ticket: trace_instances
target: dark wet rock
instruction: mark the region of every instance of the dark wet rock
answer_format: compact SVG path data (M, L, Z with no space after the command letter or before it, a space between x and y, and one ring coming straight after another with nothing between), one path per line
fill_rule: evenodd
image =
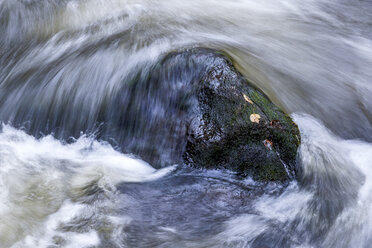
M170 152L175 159L181 154L185 164L195 167L211 169L229 169L235 171L244 176L251 175L255 180L266 181L285 181L296 176L296 155L300 140L299 130L291 118L271 102L263 93L248 82L234 67L232 63L225 55L210 49L197 48L168 54L164 59L150 71L148 81L148 86L160 85L173 93L168 93L167 113L173 113L160 125L156 126L161 129L165 128L164 135L172 138L166 138L168 146L177 148ZM176 141L177 146L171 146Z
M213 168L226 168L238 172L243 175L251 175L254 179L264 181L284 181L296 175L296 155L300 140L299 130L291 118L276 106L259 90L251 85L234 67L227 57L214 51L203 49L195 49L170 55L164 61L173 61L179 56L188 58L189 63L202 64L198 67L204 66L200 76L194 83L198 104L194 108L187 134L188 138L185 151L183 157L186 164L197 167Z

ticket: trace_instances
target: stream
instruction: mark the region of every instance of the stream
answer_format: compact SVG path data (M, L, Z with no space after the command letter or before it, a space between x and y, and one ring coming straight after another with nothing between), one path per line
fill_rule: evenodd
M322 248L339 247L370 247L372 241L372 2L368 0L202 0L0 0L0 248L67 247L71 248L114 247L250 247L255 248L288 247ZM177 82L166 82L162 85L137 84L170 52L194 47L204 47L219 50L228 55L242 74L294 119L301 131L301 145L298 152L298 163L302 172L299 179L288 184L258 182L249 177L242 179L235 173L227 170L210 170L190 168L177 161L177 153L185 145L176 143L168 131L177 127L168 125L166 121L175 116L171 106L184 89Z

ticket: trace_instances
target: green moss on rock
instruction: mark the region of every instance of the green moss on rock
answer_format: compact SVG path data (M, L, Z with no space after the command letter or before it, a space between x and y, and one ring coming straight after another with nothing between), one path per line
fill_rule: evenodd
M296 160L297 150L300 143L300 134L298 128L291 118L270 101L264 93L250 84L233 66L230 60L220 53L207 49L193 49L179 53L183 56L188 56L188 61L198 64L203 63L204 69L201 73L200 79L194 82L195 91L197 95L198 105L188 132L188 139L184 156L185 163L192 166L210 168L227 168L238 172L242 175L248 175L259 181L285 181L296 176ZM251 114L258 114L260 118L258 123L251 121ZM173 53L173 57L178 55Z

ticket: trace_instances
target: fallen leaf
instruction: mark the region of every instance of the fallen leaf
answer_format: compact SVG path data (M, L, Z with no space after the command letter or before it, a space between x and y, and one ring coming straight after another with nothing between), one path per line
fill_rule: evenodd
M243 96L245 100L251 104L253 104L253 102L247 95L243 93Z
M261 116L258 114L251 114L250 117L251 122L259 123Z
M263 141L264 146L269 150L272 150L273 144L273 142L267 139Z
M280 128L281 127L280 122L279 120L272 120L269 124L270 126Z

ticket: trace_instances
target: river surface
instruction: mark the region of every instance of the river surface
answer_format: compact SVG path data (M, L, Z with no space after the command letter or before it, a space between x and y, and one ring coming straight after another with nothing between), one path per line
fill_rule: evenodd
M0 247L78 247L347 247L371 247L372 239L372 2L368 0L187 0L0 0L0 120L2 124L0 135ZM301 131L302 143L299 150L299 165L303 169L302 177L286 186L274 183L262 184L247 178L243 180L232 172L195 169L188 168L175 161L174 151L180 150L167 133L167 122L174 114L168 107L177 91L177 83L156 86L136 84L168 52L193 47L206 47L221 50L230 56L242 74L294 118Z

